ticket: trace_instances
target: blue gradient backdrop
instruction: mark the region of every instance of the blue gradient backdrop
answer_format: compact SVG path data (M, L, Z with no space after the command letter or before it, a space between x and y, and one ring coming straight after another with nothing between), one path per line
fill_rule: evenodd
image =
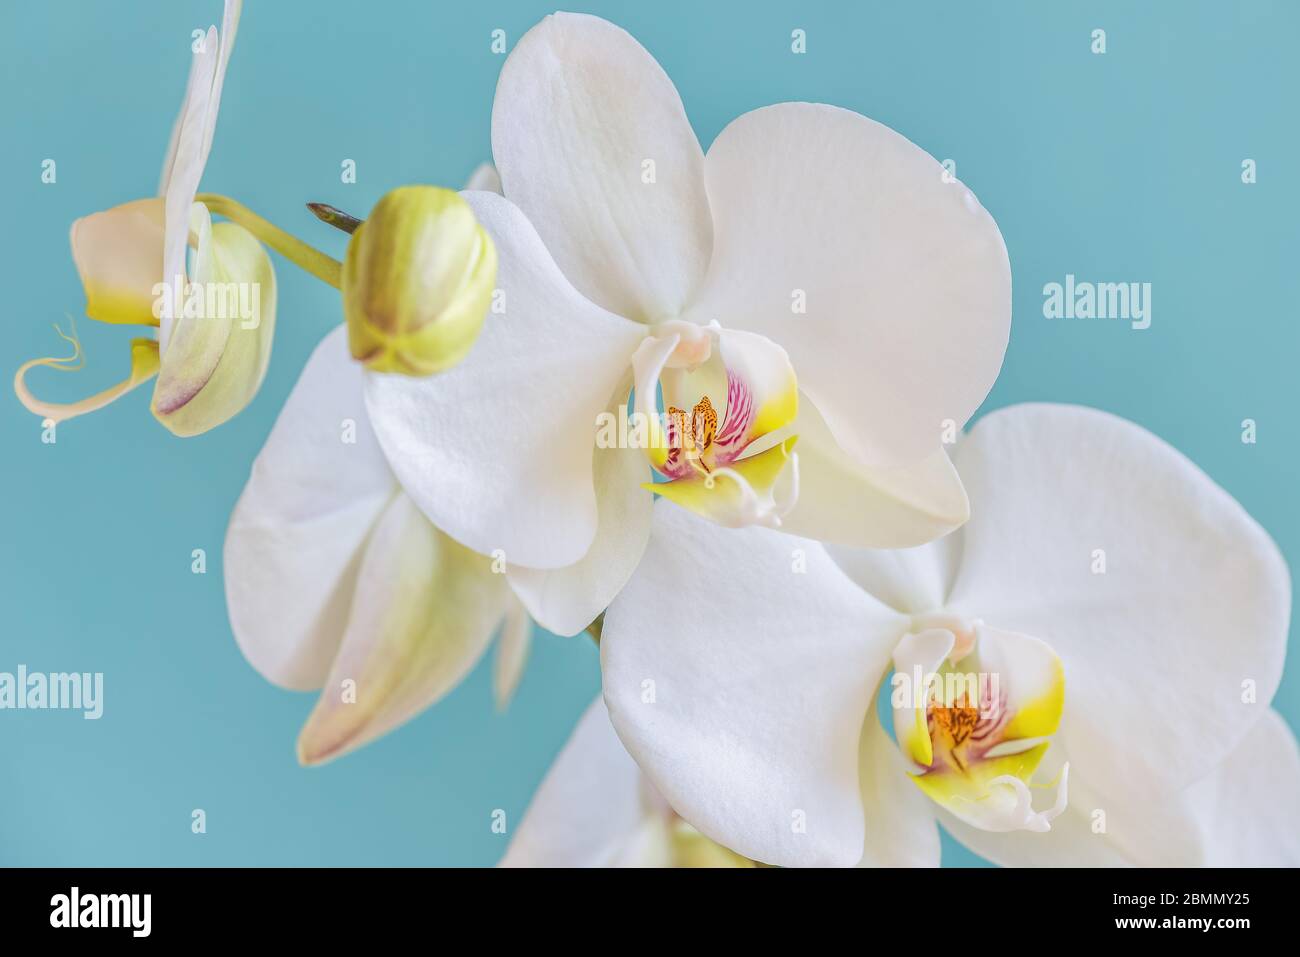
M950 158L1002 227L1015 275L1015 319L1005 367L985 409L1031 399L1085 403L1125 415L1167 439L1201 465L1269 529L1291 561L1300 553L1296 357L1300 352L1298 239L1300 133L1291 111L1300 80L1300 5L1288 3L738 2L577 3L630 29L673 76L703 143L739 113L779 100L817 100L849 107L894 127L939 158ZM254 404L228 426L193 440L175 439L149 417L147 388L97 415L61 426L56 445L42 445L38 420L0 394L3 530L0 554L0 668L105 672L105 716L95 723L68 712L0 712L0 864L493 864L505 845L489 826L494 807L515 820L600 681L592 642L540 635L516 701L504 716L494 712L486 666L437 707L374 745L320 770L297 767L292 743L313 699L269 686L241 659L226 621L220 556L225 523L251 463L314 343L341 318L337 294L278 258L281 308L271 372ZM344 238L313 222L301 204L325 200L362 215L385 190L411 181L456 185L489 153L489 114L501 58L490 51L490 31L504 28L511 44L551 7L546 4L377 0L329 4L251 1L246 6L205 188L237 197L276 222L341 256ZM83 298L67 246L74 217L152 193L188 67L191 30L220 20L219 1L52 2L9 5L0 39L2 370L61 349L50 324L81 313ZM1153 327L1138 333L1121 323L1044 320L1041 287L1070 271L1083 279L1153 282ZM37 375L38 388L67 400L117 381L127 364L126 331L80 322L89 364L78 376ZM1291 667L1276 704L1295 727L1300 721L1300 679ZM966 866L980 861L948 840L944 861ZM1242 445L1240 422L1257 419L1259 444ZM193 548L207 549L208 574L190 574ZM1257 160L1259 183L1240 183L1240 162ZM791 29L807 30L807 54L790 53ZM1092 29L1107 30L1108 53L1089 52ZM207 834L190 833L191 809L207 811ZM340 184L342 159L357 161L357 184ZM57 160L57 184L41 184L43 159Z

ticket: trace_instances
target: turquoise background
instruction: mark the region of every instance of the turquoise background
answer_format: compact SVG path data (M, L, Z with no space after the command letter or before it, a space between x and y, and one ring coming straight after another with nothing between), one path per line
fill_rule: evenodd
M854 109L896 128L939 158L950 158L1003 229L1016 283L1011 349L985 410L1025 400L1073 401L1112 410L1162 435L1203 467L1269 529L1291 561L1300 553L1296 385L1300 134L1294 119L1300 3L734 2L575 3L629 28L673 76L703 143L739 113L779 100L821 100ZM486 665L437 707L379 742L322 769L298 768L292 744L314 698L275 689L242 660L230 633L222 589L221 548L226 521L252 461L312 347L341 317L337 293L277 258L281 303L272 369L256 401L228 426L194 439L175 439L149 416L147 387L97 415L61 425L56 445L42 445L38 419L0 395L3 509L1 669L105 671L105 717L93 723L72 712L0 712L0 864L493 864L505 844L489 827L494 807L518 821L535 786L600 683L593 643L540 634L518 696L505 715L495 714ZM457 186L489 152L489 117L501 57L490 53L490 31L501 27L512 45L549 4L371 0L363 5L250 1L246 6L204 188L234 196L282 226L341 257L344 238L312 220L302 203L320 199L361 215L389 188L415 181ZM0 369L62 350L50 324L81 313L84 301L68 250L67 229L75 217L153 192L188 68L190 31L220 20L220 2L61 2L8 4L0 38L3 327ZM1084 280L1153 282L1153 326L1139 333L1118 322L1044 320L1041 286L1070 272ZM120 379L126 369L128 331L80 321L89 363L79 375L36 374L40 393L70 401ZM1300 722L1300 679L1291 667L1276 702L1295 728ZM979 860L948 840L944 861L968 865ZM1240 442L1242 419L1258 420L1258 444ZM190 573L193 548L207 549L207 575ZM807 54L790 53L791 29L807 30ZM1258 161L1258 184L1240 183L1241 161ZM191 809L207 811L208 833L191 834ZM40 183L42 159L57 160L57 184ZM340 184L342 159L357 161L357 184ZM1090 53L1090 32L1106 29L1108 53Z

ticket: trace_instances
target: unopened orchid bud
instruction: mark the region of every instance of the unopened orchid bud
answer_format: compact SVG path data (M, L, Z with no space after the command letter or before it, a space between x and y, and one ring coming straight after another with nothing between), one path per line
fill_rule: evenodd
M343 270L341 288L351 355L372 371L422 376L448 369L463 359L476 341L491 301L496 280L497 258L493 243L464 199L453 190L427 186L407 186L386 193L350 238Z

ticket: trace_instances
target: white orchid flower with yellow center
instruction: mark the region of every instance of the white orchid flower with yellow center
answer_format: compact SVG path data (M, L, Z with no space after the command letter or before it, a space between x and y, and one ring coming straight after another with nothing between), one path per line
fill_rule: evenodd
M223 562L229 614L236 640L251 664L270 681L292 690L322 690L318 703L298 738L298 758L304 764L320 764L364 745L418 714L458 685L480 659L495 634L500 636L492 675L497 707L505 708L523 674L533 622L509 585L501 559L474 553L436 528L405 495L377 443L363 398L365 369L394 364L411 369L448 360L481 327L484 310L463 307L491 295L496 253L456 192L428 186L399 188L382 197L365 224L330 207L314 204L317 215L353 233L341 286L347 322L326 336L311 356L256 461L228 526ZM474 171L469 184L490 190L495 185L496 171L486 163Z
M336 287L340 264L288 235L226 197L197 193L212 145L225 75L234 44L241 11L241 0L226 0L221 32L212 26L195 45L187 87L164 163L159 197L134 201L76 220L71 229L71 248L87 298L86 315L104 323L153 327L155 336L132 339L130 375L119 383L79 402L63 404L38 399L25 382L28 371L40 366L66 371L81 367L81 346L76 336L60 333L73 347L70 357L31 359L15 375L15 392L28 409L55 423L101 409L157 375L151 405L152 414L175 435L188 436L207 431L241 411L256 394L268 367L276 316L276 283L272 264L260 240ZM213 224L213 212L239 220Z
M512 581L534 617L553 632L576 634L600 613L630 575L645 548L654 493L725 526L768 525L829 540L883 547L918 545L966 521L967 497L942 447L943 432L965 422L986 395L1000 367L1010 328L1010 274L1005 248L993 218L933 158L895 132L847 109L804 103L779 104L739 117L703 153L671 80L628 33L596 17L557 13L524 35L503 66L493 110L493 148L506 198L484 191L464 194L499 250L500 267L493 313L463 364L422 380L375 374L367 380L367 406L379 439L406 493L439 528L476 552L505 554Z
M324 762L365 744L412 717L454 688L481 658L494 634L501 632L493 680L499 706L504 706L521 676L532 623L491 558L475 554L436 529L403 493L370 429L363 398L363 368L350 357L345 326L328 334L311 356L257 459L229 523L223 561L230 621L241 650L257 670L274 683L293 690L323 689L298 741L298 756L305 765Z
M893 552L842 548L759 528L727 533L683 510L657 505L646 558L604 618L601 652L605 701L622 742L672 808L709 838L749 858L778 865L934 865L939 859L937 820L967 846L995 862L1017 865L1247 865L1300 863L1294 812L1300 801L1300 762L1294 737L1269 703L1279 683L1290 612L1290 577L1274 543L1234 500L1178 452L1132 423L1095 410L1028 404L987 415L957 447L953 458L972 500L972 519L961 531L923 547Z
M710 840L677 815L641 772L615 735L602 699L598 698L586 711L536 792L499 865L503 867L750 867L760 866Z

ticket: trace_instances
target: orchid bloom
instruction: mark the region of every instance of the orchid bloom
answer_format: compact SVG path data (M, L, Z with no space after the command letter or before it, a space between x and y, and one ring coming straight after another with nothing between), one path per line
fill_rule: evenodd
M598 698L587 710L538 789L499 866L506 867L756 867L756 863L709 840L675 813L640 771L615 734L602 699Z
M612 722L628 750L672 807L706 836L749 858L780 865L932 865L938 862L937 820L972 850L1002 864L1168 865L1300 863L1293 810L1300 804L1300 760L1293 735L1268 705L1280 679L1290 611L1289 573L1274 543L1232 498L1174 449L1137 426L1102 412L1070 406L1024 405L989 414L957 445L954 460L972 500L972 519L960 532L923 547L898 551L837 548L762 528L726 533L680 509L656 505L648 554L605 616L601 646L604 693ZM949 693L950 674L974 680ZM878 711L892 711L892 737Z
M356 327L346 323L327 335L311 356L256 461L228 526L224 562L228 609L235 637L245 656L269 681L294 690L324 689L300 736L297 753L302 764L321 764L376 739L437 701L459 683L483 655L494 634L500 634L492 677L497 706L504 709L520 680L527 658L533 621L511 590L499 557L478 555L447 536L422 515L400 486L378 444L364 403L364 368L351 347ZM469 182L488 190L495 185L496 171L487 163L474 170Z
M37 399L24 382L27 372L38 365L67 370L80 367L81 347L75 336L63 335L74 346L71 357L34 359L22 365L15 378L15 391L28 409L56 423L102 408L157 375L150 411L174 434L188 436L208 430L238 413L258 391L268 364L275 321L277 283L269 257L252 233L232 221L213 224L207 205L194 201L213 139L225 73L234 44L241 8L241 0L227 0L220 34L211 26L195 51L183 104L172 134L158 198L137 200L76 220L71 229L71 248L87 296L86 315L99 322L155 327L156 338L136 338L131 343L131 372L125 380L83 401L63 405Z
M346 327L340 326L327 335L311 356L252 468L250 478L232 514L225 545L224 567L229 614L237 642L250 663L270 681L292 690L324 689L297 742L301 763L319 764L363 745L419 713L457 685L481 657L496 632L501 631L493 678L498 705L504 707L522 674L532 622L488 557L473 553L438 530L416 508L390 471L370 426L363 401L363 369L349 354Z
M786 102L737 118L703 153L671 80L628 33L597 17L557 13L524 35L503 66L493 110L493 148L506 198L485 191L465 194L500 254L497 297L478 342L460 366L424 380L372 373L365 394L371 422L403 489L436 526L470 549L506 555L512 583L534 618L555 633L576 634L599 614L631 575L646 545L654 493L725 526L765 525L852 544L899 548L928 541L967 520L968 500L942 445L943 430L960 428L982 401L999 370L1009 333L1010 279L1006 250L993 218L934 159L897 133L856 113L824 105Z

